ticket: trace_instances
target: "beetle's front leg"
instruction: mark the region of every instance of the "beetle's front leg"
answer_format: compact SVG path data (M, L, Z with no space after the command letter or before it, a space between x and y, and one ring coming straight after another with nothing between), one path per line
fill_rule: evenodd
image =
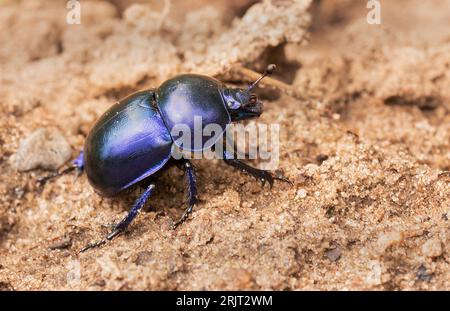
M180 224L187 219L188 215L192 212L194 206L198 201L197 189L196 182L196 178L194 168L191 162L187 160L181 160L180 163L185 172L186 180L188 187L188 205L180 219L173 224L173 228L176 228Z
M267 181L270 186L271 189L275 180L283 181L292 184L290 180L284 177L280 177L274 176L271 172L255 168L236 158L235 154L224 150L223 153L223 159L225 163L238 169L254 177L258 180L262 181L263 187Z
M37 183L39 187L42 187L45 183L54 178L61 176L75 170L78 172L77 178L83 171L84 167L84 154L82 150L77 157L72 161L70 166L60 171L56 171L49 174L43 177L39 178L38 177Z

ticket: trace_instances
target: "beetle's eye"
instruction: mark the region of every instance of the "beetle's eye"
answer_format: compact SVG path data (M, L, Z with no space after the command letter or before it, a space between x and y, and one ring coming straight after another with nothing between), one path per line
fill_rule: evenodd
M238 101L231 99L230 100L229 99L227 103L229 107L229 108L234 110L240 108L241 104Z

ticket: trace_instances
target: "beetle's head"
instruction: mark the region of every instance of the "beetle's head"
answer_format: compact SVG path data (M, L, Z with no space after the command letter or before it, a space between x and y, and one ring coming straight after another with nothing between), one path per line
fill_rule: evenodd
M262 102L259 101L257 97L252 91L265 76L272 74L276 66L272 64L267 67L267 68L263 75L260 77L246 89L234 88L225 88L222 93L232 120L233 121L238 121L246 119L258 117L261 115L263 107Z
M259 117L262 112L262 104L257 98L255 94L249 92L248 90L235 88L227 88L223 90L223 95L227 105L227 108L230 114L232 121L237 121L252 118Z

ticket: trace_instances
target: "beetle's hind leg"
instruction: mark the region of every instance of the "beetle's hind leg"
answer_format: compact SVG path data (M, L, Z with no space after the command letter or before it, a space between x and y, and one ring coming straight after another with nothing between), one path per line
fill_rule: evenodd
M196 182L196 178L194 168L190 161L186 160L182 160L181 164L185 172L186 180L188 188L188 199L187 203L188 205L183 214L173 225L173 228L175 228L184 221L186 220L190 213L192 213L193 208L198 201L197 189Z
M122 219L119 223L115 225L110 233L102 240L86 245L80 252L83 252L89 249L93 248L98 247L104 244L108 241L111 240L122 232L126 230L126 229L137 215L151 195L155 187L155 183L151 183L141 195L134 203L131 209L128 213L126 217Z
M37 182L38 186L41 187L45 185L45 183L52 179L66 174L72 171L77 171L78 174L77 177L83 172L84 166L84 154L82 150L77 157L71 162L71 165L60 171L56 171L38 179Z
M261 181L263 186L264 186L267 181L271 189L275 180L278 180L292 184L290 180L285 177L280 177L274 176L271 172L264 170L258 169L251 166L240 160L236 159L235 154L227 152L225 149L223 152L223 159L225 163L238 169L252 176Z

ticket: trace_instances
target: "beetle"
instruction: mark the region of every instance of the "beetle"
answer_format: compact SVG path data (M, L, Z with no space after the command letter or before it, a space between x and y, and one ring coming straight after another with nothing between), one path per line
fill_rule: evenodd
M137 92L126 97L108 109L96 122L86 138L84 149L68 168L41 179L41 183L53 177L58 176L73 170L84 171L90 184L100 196L111 197L133 186L148 181L145 190L134 203L127 215L120 221L104 239L87 245L82 251L102 245L124 231L133 220L154 191L158 173L168 167L170 163L175 163L184 170L188 188L188 197L187 206L179 220L173 223L174 228L185 220L192 211L198 200L195 171L190 161L184 158L173 159L174 146L190 152L212 148L211 142L203 138L200 145L195 147L182 145L171 129L182 123L194 131L194 118L200 116L205 124L218 124L223 134L229 123L259 117L262 112L262 104L252 91L264 77L273 73L275 65L271 64L260 77L247 88L230 88L218 80L207 76L194 74L182 74L165 81L157 88ZM228 164L259 179L265 184L266 180L271 186L276 179L290 182L285 177L278 177L267 171L255 168L237 159L236 154L226 150L223 153L223 160Z

